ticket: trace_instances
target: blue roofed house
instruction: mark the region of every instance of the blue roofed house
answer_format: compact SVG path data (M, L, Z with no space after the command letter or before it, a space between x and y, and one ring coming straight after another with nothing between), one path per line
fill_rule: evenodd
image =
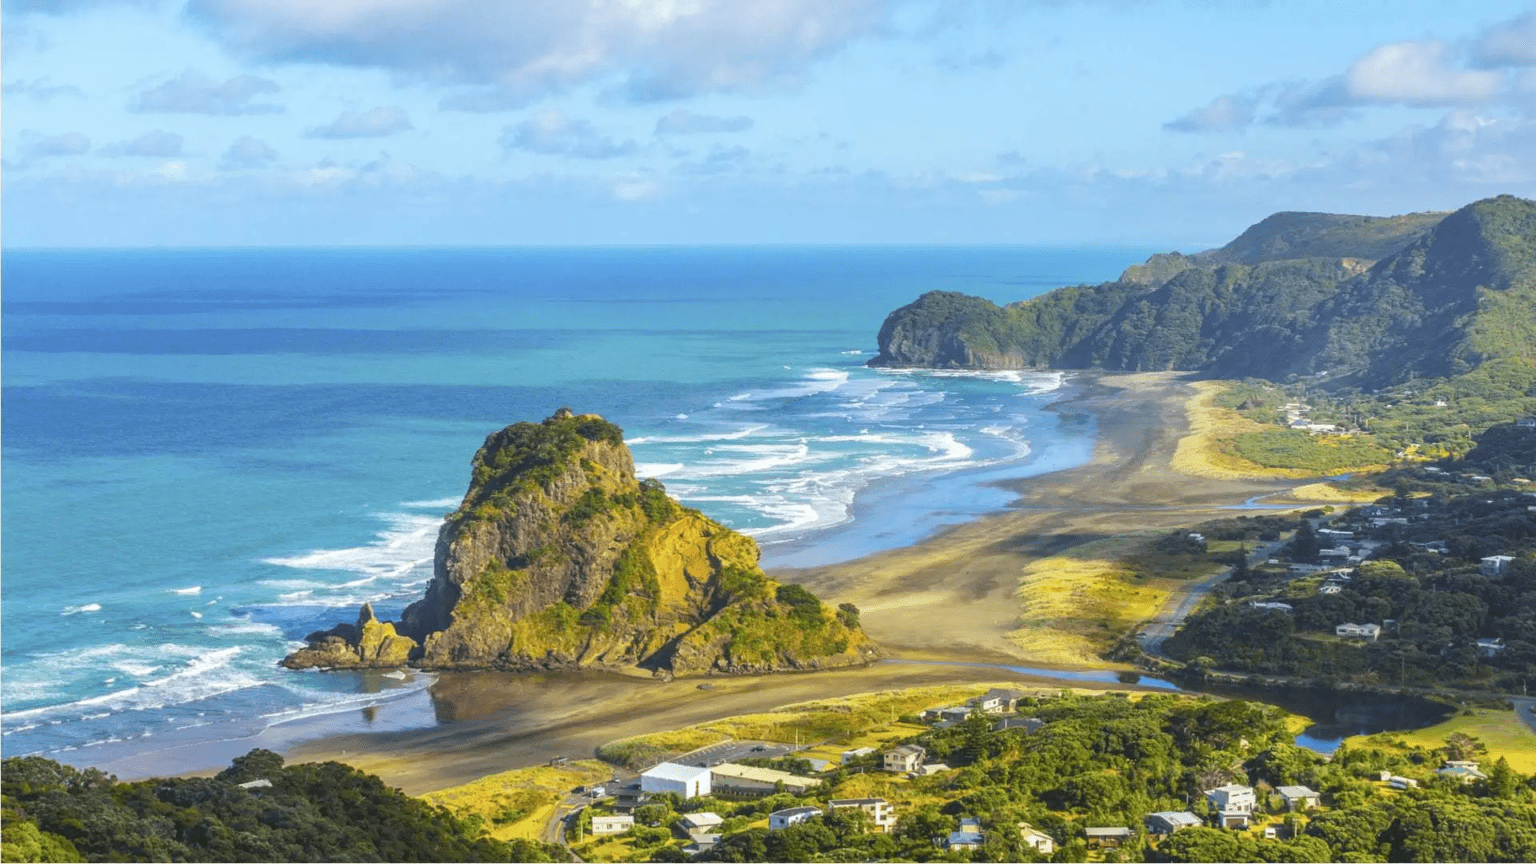
M974 850L980 848L985 839L979 821L973 818L961 818L959 830L951 832L945 842L945 848L949 850Z

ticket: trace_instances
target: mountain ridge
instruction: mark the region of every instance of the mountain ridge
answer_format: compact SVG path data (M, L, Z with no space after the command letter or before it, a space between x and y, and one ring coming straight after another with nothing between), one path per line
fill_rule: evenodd
M1094 286L1070 286L1002 307L983 299L949 292L931 292L887 316L879 332L879 352L870 366L1009 369L1030 368L1191 371L1215 378L1321 376L1337 386L1381 387L1410 378L1458 376L1496 358L1530 365L1536 354L1536 203L1506 195L1474 202L1452 213L1377 217L1282 212L1259 222L1222 248L1192 255L1165 252L1127 269L1120 279Z

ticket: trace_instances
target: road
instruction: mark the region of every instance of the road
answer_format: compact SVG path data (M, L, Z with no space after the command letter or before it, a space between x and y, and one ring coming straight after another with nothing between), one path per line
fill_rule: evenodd
M1166 607L1145 626L1138 636L1143 653L1162 657L1161 647L1165 639L1173 635L1207 595L1218 585L1225 581L1232 575L1233 568L1229 568L1192 585L1171 611ZM1286 541L1274 541L1255 548L1249 561L1265 561L1285 545Z
M1511 697L1510 701L1513 703L1516 715L1529 727L1536 733L1536 698L1528 697Z

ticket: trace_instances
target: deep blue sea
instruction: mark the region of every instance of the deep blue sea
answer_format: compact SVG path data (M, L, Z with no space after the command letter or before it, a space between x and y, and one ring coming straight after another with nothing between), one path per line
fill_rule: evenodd
M95 749L155 751L190 742L241 737L274 723L393 699L432 680L284 672L274 664L307 633L353 617L364 600L392 618L425 587L440 517L458 505L472 456L487 434L518 420L540 420L562 406L603 415L624 427L643 475L660 478L675 496L760 540L769 568L824 563L910 542L943 525L1008 503L986 480L1068 466L1089 455L1091 430L1042 409L1061 394L1058 374L881 372L864 368L885 313L931 289L958 290L1006 303L1061 285L1109 280L1150 250L866 249L731 249L5 251L3 261L3 599L2 752L90 764Z

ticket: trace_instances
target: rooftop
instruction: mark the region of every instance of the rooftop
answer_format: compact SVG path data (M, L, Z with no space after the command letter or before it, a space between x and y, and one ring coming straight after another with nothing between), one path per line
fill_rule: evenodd
M641 776L683 782L689 782L710 773L712 769L669 762L663 762L643 772Z

